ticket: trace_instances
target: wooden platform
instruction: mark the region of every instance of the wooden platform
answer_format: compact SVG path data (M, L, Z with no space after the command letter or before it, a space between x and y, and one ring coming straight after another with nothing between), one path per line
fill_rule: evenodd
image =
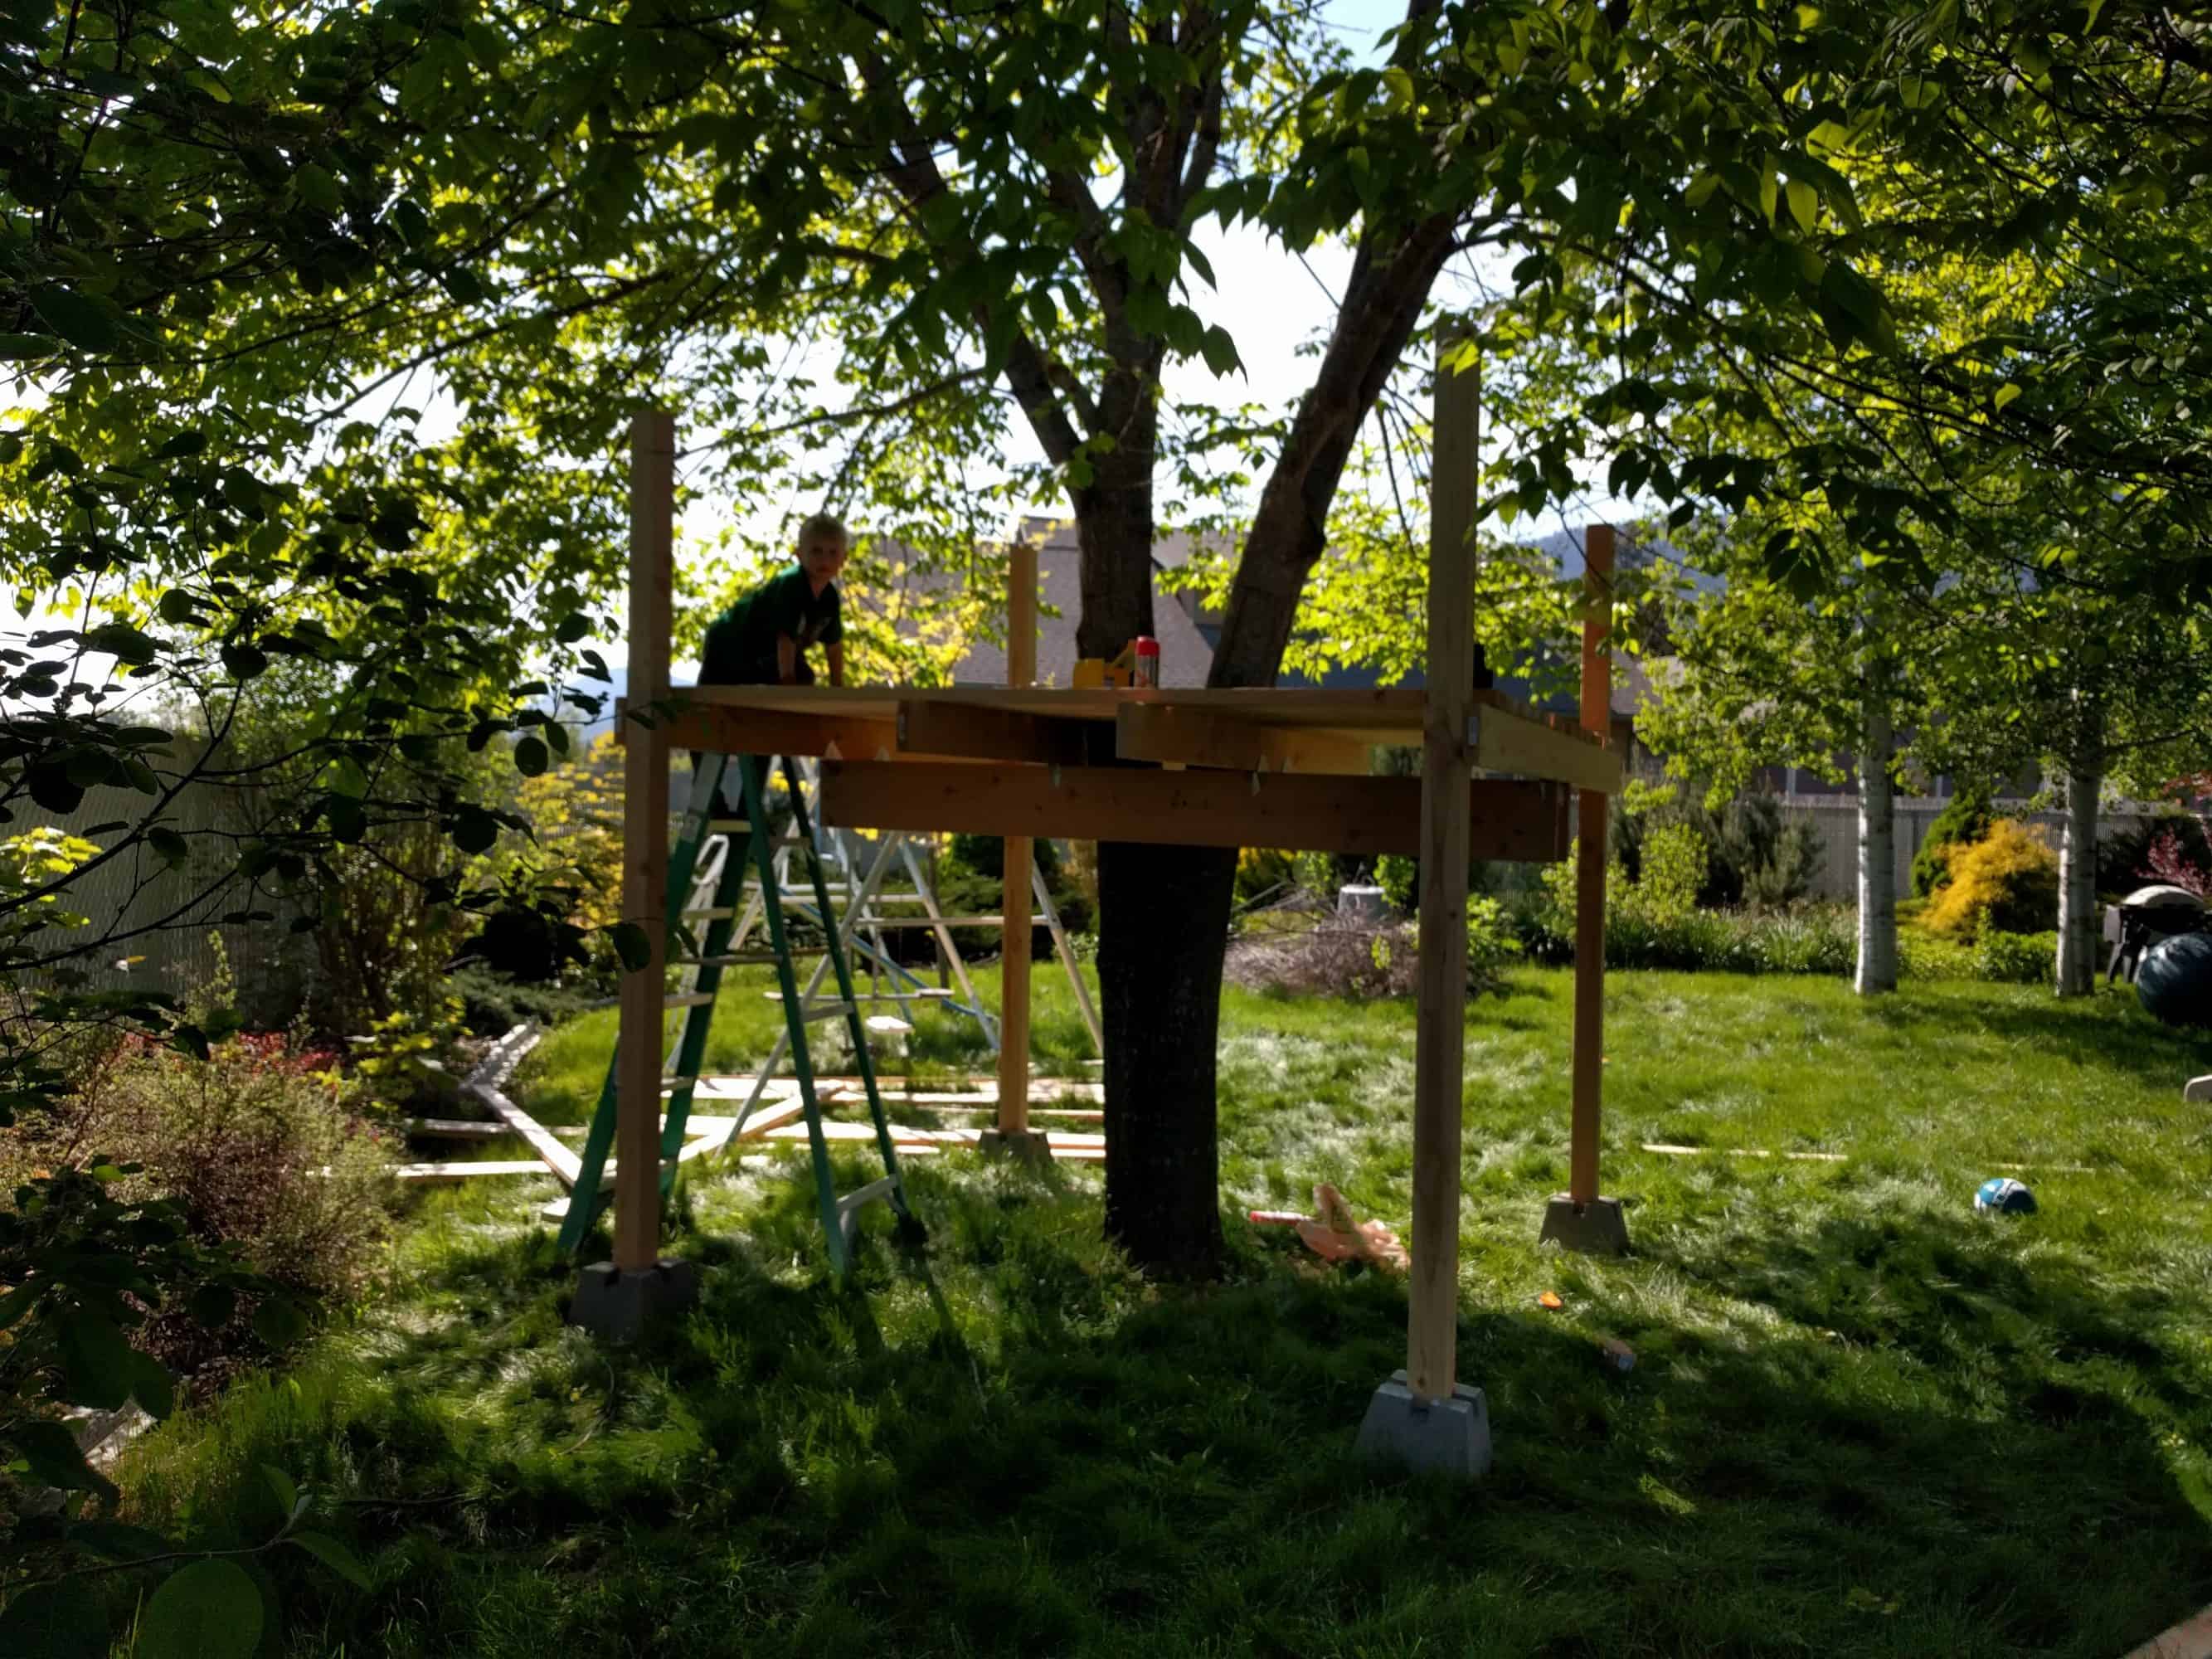
M1372 774L1375 748L1421 744L1428 698L1422 690L1225 689L1198 690L715 686L673 692L657 725L672 746L823 757L822 817L826 824L860 829L1413 854L1419 850L1420 780ZM1484 775L1471 783L1472 855L1497 860L1553 861L1564 857L1571 839L1568 790L1618 791L1620 758L1596 738L1486 691L1474 693L1463 740L1465 762Z

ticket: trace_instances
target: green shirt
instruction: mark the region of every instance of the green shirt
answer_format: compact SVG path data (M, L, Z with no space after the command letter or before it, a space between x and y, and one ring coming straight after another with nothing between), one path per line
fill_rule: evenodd
M811 684L813 676L804 655L812 644L842 641L842 608L838 587L833 581L816 595L803 566L795 564L739 599L708 629L703 647L700 684L775 684L779 678L777 649L779 636L791 636L798 648L797 678Z

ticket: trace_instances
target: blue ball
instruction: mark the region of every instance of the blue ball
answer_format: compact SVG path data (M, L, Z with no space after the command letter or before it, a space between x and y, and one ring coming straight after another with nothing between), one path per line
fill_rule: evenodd
M2212 1026L2212 933L2195 933L2172 935L2146 951L2138 969L2136 989L2143 1009L2165 1024L2180 1026Z
M2021 1182L2009 1177L1995 1177L1983 1182L1975 1194L1974 1206L1978 1213L2025 1214L2035 1212L2038 1206L2031 1190Z

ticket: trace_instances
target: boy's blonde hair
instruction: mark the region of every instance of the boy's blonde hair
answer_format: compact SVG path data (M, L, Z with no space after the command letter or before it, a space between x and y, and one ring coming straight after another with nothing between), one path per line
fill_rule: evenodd
M850 534L842 520L830 513L820 513L811 517L800 526L796 540L796 546L801 550L818 538L833 537L841 547L849 552L851 543Z

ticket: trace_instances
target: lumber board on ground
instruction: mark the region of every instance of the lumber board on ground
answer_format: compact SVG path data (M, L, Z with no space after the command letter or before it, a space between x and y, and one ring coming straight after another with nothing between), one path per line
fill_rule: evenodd
M405 1132L409 1136L429 1139L495 1139L505 1137L513 1132L503 1123L497 1121L434 1118L412 1118L406 1121Z
M547 1166L565 1185L573 1186L580 1174L580 1159L577 1153L562 1144L556 1135L497 1090L478 1085L473 1092L514 1133L523 1138Z
M924 762L902 765L829 762L823 764L821 803L823 821L836 827L1242 848L1250 846L1413 855L1419 849L1421 779L1160 771L1132 769L988 767ZM1550 863L1564 856L1567 846L1565 787L1541 781L1486 779L1470 784L1470 857Z
M544 1175L549 1173L545 1164L538 1159L522 1160L484 1160L413 1164L397 1167L396 1177L402 1182L428 1183L456 1182L480 1176Z

